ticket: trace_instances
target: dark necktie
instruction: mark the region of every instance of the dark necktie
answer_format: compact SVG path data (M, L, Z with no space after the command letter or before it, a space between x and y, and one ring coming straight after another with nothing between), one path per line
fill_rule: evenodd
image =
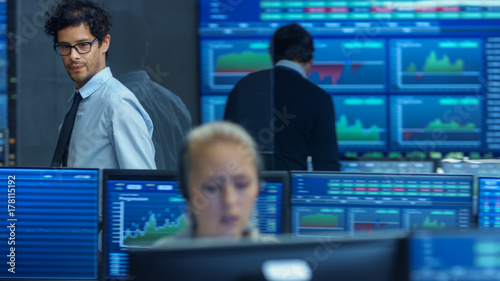
M52 162L51 167L60 167L62 162L63 167L67 167L67 162L69 146L71 135L76 117L77 111L82 98L79 92L76 92L71 109L69 111L66 115L61 129L56 148L53 158Z

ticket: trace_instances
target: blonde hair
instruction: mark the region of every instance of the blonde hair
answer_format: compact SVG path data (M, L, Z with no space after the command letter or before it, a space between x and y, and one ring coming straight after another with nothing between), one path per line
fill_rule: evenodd
M258 174L263 168L263 166L261 158L256 148L256 144L252 137L247 133L243 127L234 123L223 121L205 124L194 129L190 133L187 138L186 145L179 158L180 179L183 183L181 188L184 188L183 192L188 192L187 189L189 174L193 166L193 157L195 151L199 151L210 145L221 142L225 142L239 145L239 151L243 154L248 155L248 161L254 161Z

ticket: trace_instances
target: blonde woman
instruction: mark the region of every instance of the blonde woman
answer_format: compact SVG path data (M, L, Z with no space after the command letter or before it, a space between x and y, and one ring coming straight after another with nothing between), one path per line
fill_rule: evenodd
M197 127L189 134L186 145L182 151L179 160L179 175L180 191L187 201L190 224L175 238L189 238L230 237L235 238L246 237L255 241L265 241L273 239L259 234L258 230L251 225L250 218L257 197L262 184L259 177L262 163L253 140L247 132L240 126L229 122L214 122ZM155 246L171 243L172 239L165 238L157 242Z

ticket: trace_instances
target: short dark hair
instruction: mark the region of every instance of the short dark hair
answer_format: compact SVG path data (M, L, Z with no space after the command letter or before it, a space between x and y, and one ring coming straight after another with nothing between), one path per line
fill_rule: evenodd
M287 25L281 27L276 30L271 40L270 47L270 52L274 63L276 63L280 60L284 59L291 60L296 60L303 63L310 61L313 57L314 47L312 38L308 31L298 24L295 23Z
M45 31L48 36L52 36L54 40L54 44L58 42L57 34L59 30L63 29L69 26L75 26L85 22L90 30L91 34L99 40L99 44L101 44L104 37L108 35L111 27L111 16L101 5L88 0L63 0L56 5L50 10L45 13Z

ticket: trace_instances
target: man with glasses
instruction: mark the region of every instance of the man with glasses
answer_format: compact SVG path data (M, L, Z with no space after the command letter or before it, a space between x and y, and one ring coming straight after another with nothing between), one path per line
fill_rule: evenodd
M65 118L61 129L51 166L56 167L146 169L156 169L154 158L155 152L152 141L153 124L150 118L132 92L115 79L106 63L107 52L110 45L110 16L100 5L87 0L74 0L70 1L62 1L46 14L45 32L54 38L54 49L61 59L70 77L75 83L75 89L72 99L72 106Z

